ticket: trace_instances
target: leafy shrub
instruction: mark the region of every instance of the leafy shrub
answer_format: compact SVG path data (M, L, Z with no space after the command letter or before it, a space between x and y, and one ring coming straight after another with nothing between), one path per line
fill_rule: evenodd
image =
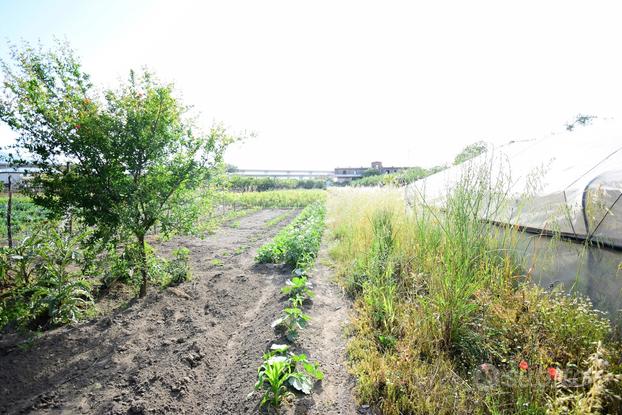
M312 297L313 293L311 289L312 285L305 274L300 276L291 278L286 281L286 286L281 289L282 293L287 295L290 297L301 296L307 298Z
M169 279L167 285L177 285L183 282L190 280L191 277L189 265L189 256L190 252L188 248L182 247L174 250L173 253L174 258L166 263L166 271Z
M89 230L72 235L67 235L53 225L42 226L26 237L13 249L4 248L1 256L2 268L5 272L5 281L12 282L0 296L0 328L10 323L22 327L35 325L38 329L77 321L91 311L94 305L92 293L93 283L82 275L79 265L84 258L84 250L81 245L87 240L91 233Z

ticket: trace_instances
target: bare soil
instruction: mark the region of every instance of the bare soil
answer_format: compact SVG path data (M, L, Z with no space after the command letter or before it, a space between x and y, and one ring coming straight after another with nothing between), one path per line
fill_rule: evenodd
M254 260L256 249L271 238L289 220L270 228L265 223L287 211L281 210L264 210L239 219L206 238L178 238L156 245L158 252L166 256L175 248L185 245L191 252L192 281L163 291L151 288L146 298L92 321L48 331L29 343L25 338L6 336L0 339L0 413L13 414L246 414L259 413L257 392L251 394L262 355L276 338L270 324L280 313L284 300L279 291L292 271L281 266L255 265ZM317 294L309 311L313 318L312 326L301 335L299 350L304 350L312 359L321 363L326 376L310 397L297 397L283 411L299 414L356 414L351 395L353 382L345 369L344 344L341 328L347 317L347 303L330 280L330 271L321 264L313 274ZM290 220L297 212L291 211Z
M347 371L347 364L345 328L349 321L351 309L349 301L334 280L332 271L326 264L328 260L328 251L324 243L315 266L309 273L315 294L312 305L306 311L311 317L310 325L303 330L296 342L300 350L309 356L311 360L319 362L325 376L324 380L316 385L315 389L311 395L294 401L294 406L287 411L290 414L367 414L367 406L357 408L355 403L353 390L355 385L354 377Z

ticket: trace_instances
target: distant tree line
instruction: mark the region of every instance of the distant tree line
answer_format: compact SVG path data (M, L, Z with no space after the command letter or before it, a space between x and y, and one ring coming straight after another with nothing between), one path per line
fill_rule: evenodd
M319 179L294 179L284 178L262 177L252 177L237 175L230 175L226 183L226 187L230 190L239 192L248 191L265 191L283 189L323 189L327 186L325 180Z
M431 168L414 167L394 173L384 174L375 169L369 169L364 172L362 178L353 180L345 185L358 187L375 186L403 186L424 178L448 168L447 164L440 166L435 166ZM458 165L476 157L485 152L489 146L484 141L479 141L468 145L459 152L454 159L453 165Z

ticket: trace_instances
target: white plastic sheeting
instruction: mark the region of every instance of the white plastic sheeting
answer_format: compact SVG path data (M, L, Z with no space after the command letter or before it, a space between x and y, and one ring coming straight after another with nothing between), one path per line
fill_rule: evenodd
M572 131L568 131L537 140L514 142L493 148L486 153L468 162L455 166L408 186L406 190L407 200L423 198L430 204L441 206L449 192L468 172L485 171L491 178L496 191L507 193L506 201L500 210L481 212L482 219L519 226L532 231L553 234L557 233L580 240L589 240L616 247L622 247L622 122L595 120L592 125L578 126Z
M516 258L525 270L532 269L532 281L546 287L560 284L570 290L577 290L589 296L597 309L609 312L611 318L622 328L622 123L610 120L602 121L596 120L592 125L578 126L572 131L568 131L537 140L515 142L490 149L487 153L461 165L453 167L406 187L406 200L410 202L419 199L430 205L442 207L451 191L468 177L471 184L474 176L483 175L484 189L491 189L490 193L505 195L505 202L493 209L478 210L480 218L492 222L510 225L504 232L529 231L516 233L516 244L512 248ZM564 236L576 240L597 242L589 245L542 237L538 234ZM474 190L481 191L482 185Z

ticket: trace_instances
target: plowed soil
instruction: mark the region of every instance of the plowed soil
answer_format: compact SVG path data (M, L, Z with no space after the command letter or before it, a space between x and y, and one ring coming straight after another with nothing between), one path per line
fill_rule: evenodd
M158 252L166 256L175 248L185 245L191 252L192 281L163 291L151 288L146 298L130 303L128 307L93 321L48 331L29 344L18 338L0 339L0 413L84 414L258 414L258 393L251 394L262 355L276 338L270 324L284 307L280 289L292 271L281 266L255 265L254 260L256 249L271 238L288 221L269 228L265 223L286 211L280 210L264 210L243 218L205 238L177 238L155 246ZM347 303L330 281L329 270L322 268L317 284L317 295L309 311L315 320L300 340L301 346L312 360L319 361L327 376L310 397L298 397L284 409L293 413L342 414L356 413L351 394L352 380L345 369L344 344L341 327L347 317ZM297 212L291 211L290 220Z

